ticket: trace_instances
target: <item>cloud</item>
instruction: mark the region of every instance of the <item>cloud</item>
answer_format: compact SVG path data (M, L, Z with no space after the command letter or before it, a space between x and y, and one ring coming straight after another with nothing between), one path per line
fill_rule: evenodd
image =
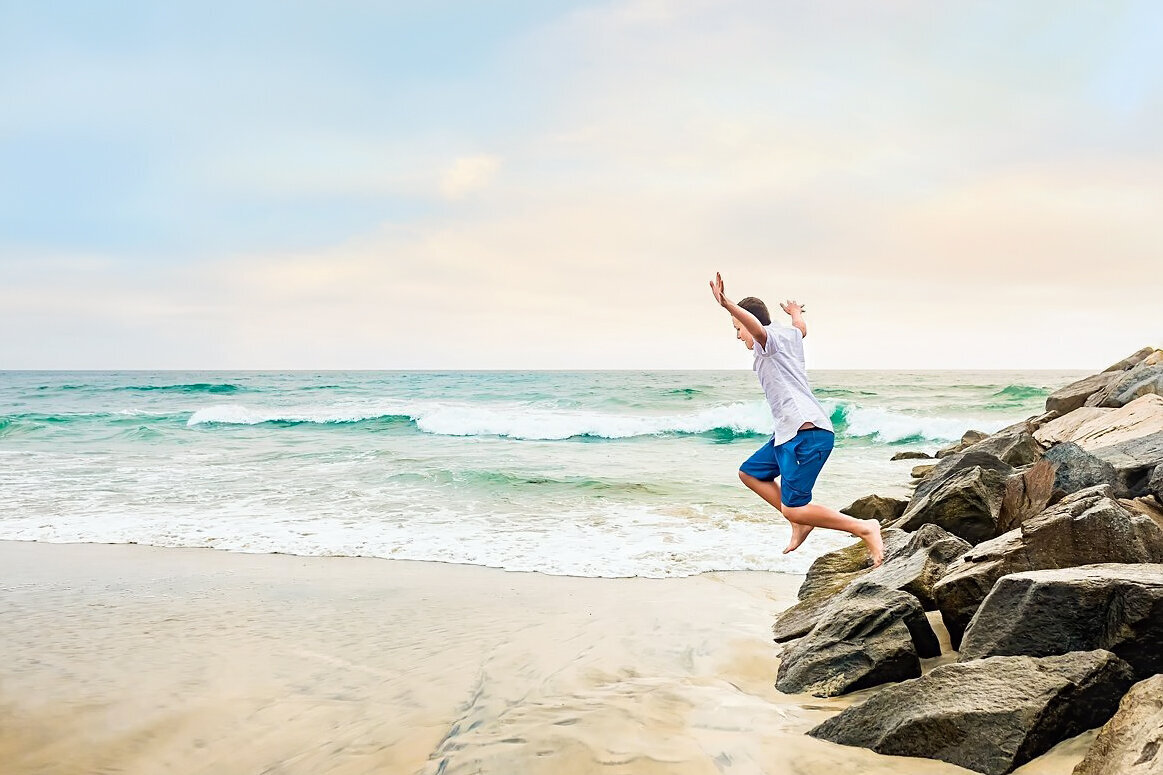
M441 178L440 189L444 196L451 200L457 200L488 186L501 167L501 158L486 154L457 158L444 172Z

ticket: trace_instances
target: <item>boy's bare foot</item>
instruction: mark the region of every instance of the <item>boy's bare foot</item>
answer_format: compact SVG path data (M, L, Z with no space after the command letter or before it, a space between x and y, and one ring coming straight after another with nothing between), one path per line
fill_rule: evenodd
M875 519L865 519L859 521L864 524L865 528L859 537L867 544L872 560L872 568L878 567L882 564L884 551L880 523Z
M783 550L783 554L790 553L800 546L813 529L812 525L804 525L792 522L790 523L792 530L791 538L787 547Z

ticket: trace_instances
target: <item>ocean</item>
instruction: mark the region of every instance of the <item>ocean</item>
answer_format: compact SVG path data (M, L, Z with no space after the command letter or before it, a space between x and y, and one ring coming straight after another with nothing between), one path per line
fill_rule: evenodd
M751 371L463 372L16 372L0 372L0 539L51 542L133 543L245 552L377 557L449 562L576 576L685 576L713 570L759 570L802 574L815 556L852 541L847 535L817 529L797 552L782 555L789 533L786 521L738 482L737 466L765 441L773 420ZM814 371L811 384L836 425L837 445L815 489L815 500L839 508L866 494L906 496L912 461L889 461L898 450L936 451L971 428L989 432L1040 412L1047 394L1084 374L1073 372L962 372Z

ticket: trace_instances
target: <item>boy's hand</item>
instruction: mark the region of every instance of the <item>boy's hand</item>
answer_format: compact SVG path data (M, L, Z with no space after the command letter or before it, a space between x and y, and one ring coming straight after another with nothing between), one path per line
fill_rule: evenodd
M793 317L801 314L806 311L803 305L793 300L787 300L780 305L783 311Z
M727 303L724 291L724 285L720 273L716 273L715 280L710 282L710 286L715 299L718 304L725 307Z

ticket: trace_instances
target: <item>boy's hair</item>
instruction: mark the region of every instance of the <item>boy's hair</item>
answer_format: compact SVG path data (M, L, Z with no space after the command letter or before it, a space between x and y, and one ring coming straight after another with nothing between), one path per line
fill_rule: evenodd
M762 325L766 326L771 324L771 318L767 307L763 301L755 297L747 297L736 303L741 307L756 317Z

